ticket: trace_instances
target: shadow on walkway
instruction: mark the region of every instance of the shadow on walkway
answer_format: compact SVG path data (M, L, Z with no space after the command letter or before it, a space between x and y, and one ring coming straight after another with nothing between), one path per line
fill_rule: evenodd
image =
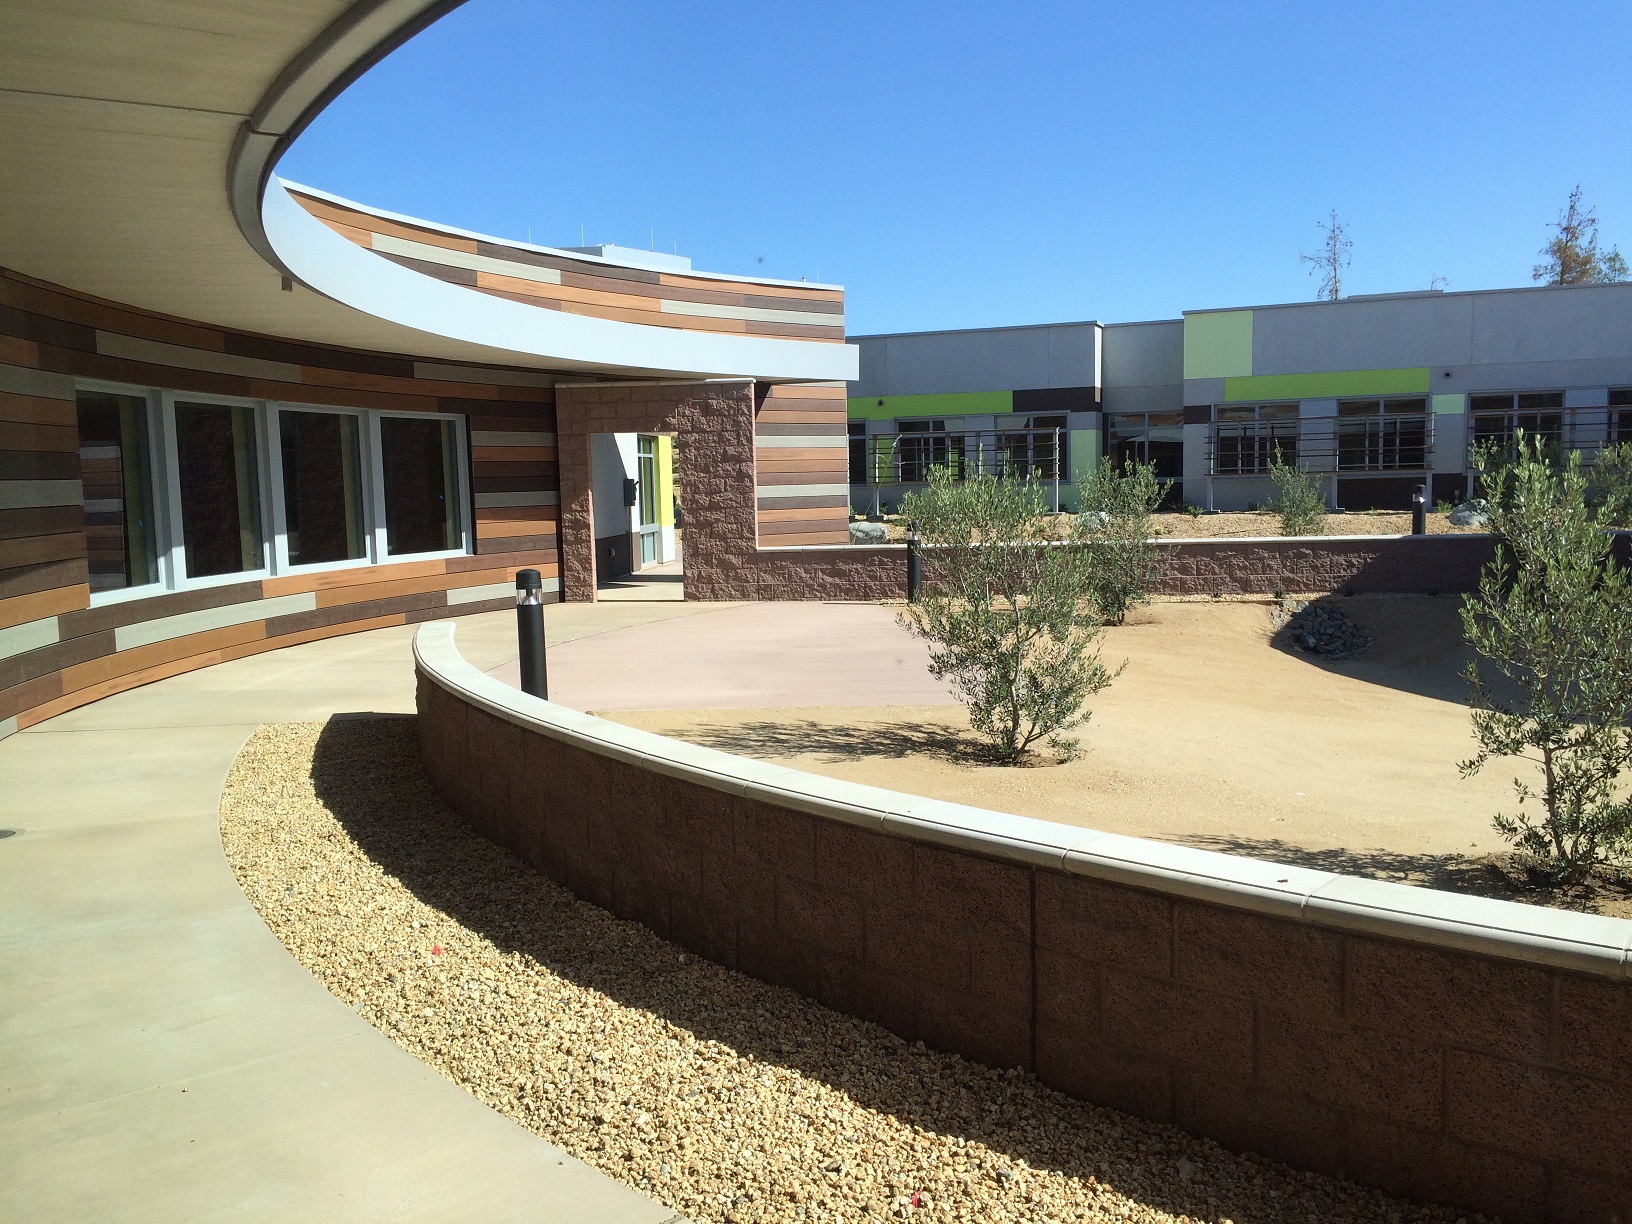
M1460 855L1416 854L1379 849L1353 850L1343 848L1311 849L1276 839L1201 834L1181 837L1169 836L1162 840L1197 848L1293 866L1367 878L1418 885L1446 891L1506 899L1513 893L1501 872L1487 859L1473 859Z
M645 1011L759 1062L778 1065L828 1084L865 1106L918 1128L980 1142L999 1153L1085 1181L1092 1177L1159 1210L1200 1220L1237 1219L1304 1221L1340 1197L1344 1212L1385 1219L1385 1201L1374 1192L1300 1175L1263 1161L1232 1173L1222 1166L1237 1159L1170 1126L1132 1122L1122 1115L1064 1097L1032 1080L910 1045L884 1030L687 954L646 928L587 904L470 829L434 795L422 768L414 719L343 716L330 721L319 741L311 774L319 796L367 856L424 902L505 951L521 953L563 978ZM1262 1194L1246 1197L1234 1188L1242 1178L1275 1184L1279 1211L1264 1215ZM1177 1175L1181 1156L1206 1172L1187 1182Z

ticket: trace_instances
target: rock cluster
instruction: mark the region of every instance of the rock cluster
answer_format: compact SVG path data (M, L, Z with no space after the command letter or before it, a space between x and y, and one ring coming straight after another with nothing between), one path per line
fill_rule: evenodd
M850 522L848 530L850 544L869 545L885 544L889 542L888 530L884 523L861 520Z
M1371 638L1339 608L1330 603L1312 602L1287 598L1282 600L1272 615L1281 639L1302 652L1335 659L1348 657L1362 652L1370 646Z
M247 895L282 943L339 998L395 1041L487 1104L609 1175L697 1222L1038 1221L1224 1222L1453 1221L1459 1213L1410 1205L1351 1183L1299 1172L1060 1095L1020 1071L992 1069L937 1051L693 956L641 926L584 903L467 828L431 792L420 766L413 720L376 718L261 728L249 741L227 780L221 808L222 845Z

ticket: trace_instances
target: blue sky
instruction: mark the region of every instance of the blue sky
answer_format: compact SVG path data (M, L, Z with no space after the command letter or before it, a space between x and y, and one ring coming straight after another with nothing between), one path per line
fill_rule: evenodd
M1523 285L1574 183L1599 213L1601 240L1632 252L1632 77L1623 64L1632 39L1632 6L1625 3L1240 3L968 4L471 0L374 69L314 124L278 168L283 175L370 204L492 234L556 245L605 242L682 252L700 269L844 283L851 334L1092 319L1110 322L1175 316L1184 309L1310 299L1318 286L1297 258L1320 245L1320 224L1335 207L1354 244L1346 293L1423 289L1438 275L1454 290Z

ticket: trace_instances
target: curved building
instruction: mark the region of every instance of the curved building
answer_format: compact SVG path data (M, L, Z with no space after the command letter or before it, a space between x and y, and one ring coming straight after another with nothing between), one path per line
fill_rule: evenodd
M455 5L442 0L292 1L270 5L117 4L22 3L0 12L0 418L0 735L117 690L202 665L321 636L506 606L518 567L536 567L560 599L594 599L598 539L592 440L601 435L645 436L673 455L685 513L687 595L700 599L892 594L905 580L897 553L846 548L845 383L857 375L856 350L845 343L842 288L695 272L686 260L615 248L564 250L511 242L370 209L275 177L278 156L332 97L391 49Z

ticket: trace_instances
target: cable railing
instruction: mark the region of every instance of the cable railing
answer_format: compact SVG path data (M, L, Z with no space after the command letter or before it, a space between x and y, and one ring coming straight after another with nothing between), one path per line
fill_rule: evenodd
M944 467L959 481L980 475L990 475L1005 479L1068 480L1069 459L1067 431L1059 428L1041 429L1013 429L879 432L850 439L850 483L876 485L927 484L931 468Z
M1250 421L1213 423L1208 432L1206 456L1208 475L1216 477L1265 475L1276 462L1312 471L1345 473L1408 474L1430 471L1433 463L1434 442L1431 418L1424 413L1343 418L1280 418Z
M1565 451L1580 451L1584 463L1590 465L1605 448L1632 441L1632 405L1605 406L1483 412L1476 409L1471 415L1468 437L1468 458L1470 468L1476 449L1492 446L1516 457L1518 432Z

